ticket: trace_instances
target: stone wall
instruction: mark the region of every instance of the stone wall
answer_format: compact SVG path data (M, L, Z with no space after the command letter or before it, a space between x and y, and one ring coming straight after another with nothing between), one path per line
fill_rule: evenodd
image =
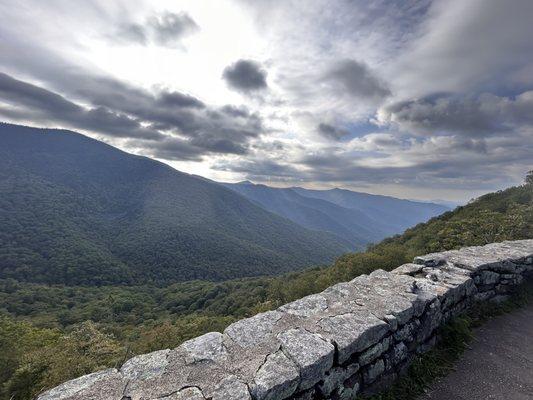
M502 301L524 279L524 275L533 271L533 239L490 244L482 247L472 247L417 257L412 264L405 264L390 272L379 270L333 286L318 294L308 296L279 308L232 324L222 333L209 333L186 342L174 349L157 351L132 358L119 369L109 369L75 379L40 395L39 400L79 399L154 400L221 400L350 399L359 398L384 389L405 371L414 357L431 349L436 342L436 330L451 317L460 313L476 301Z

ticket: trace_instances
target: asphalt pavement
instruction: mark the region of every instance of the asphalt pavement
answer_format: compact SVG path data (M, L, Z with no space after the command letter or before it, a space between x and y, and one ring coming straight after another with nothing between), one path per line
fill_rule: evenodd
M418 400L533 400L533 304L526 307L490 320L475 331L475 339L470 343L471 348L466 351L456 365L454 371L434 384L426 394L419 397Z

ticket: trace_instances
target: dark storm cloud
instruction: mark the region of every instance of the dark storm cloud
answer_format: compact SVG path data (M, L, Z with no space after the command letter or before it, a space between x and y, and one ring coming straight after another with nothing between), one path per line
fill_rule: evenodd
M137 139L142 139L143 147L158 157L172 159L197 159L206 154L245 154L248 150L250 140L265 132L261 118L243 107L225 106L217 108L209 107L195 97L177 92L164 91L154 96L149 93L110 78L87 76L77 82L79 86L73 90L78 97L82 96L91 106L85 107L73 102L54 92L13 78L5 74L0 74L0 99L16 108L0 108L0 114L13 119L47 122L51 121L74 128L97 132L107 136Z
M123 114L114 112L104 107L85 108L66 99L61 95L31 84L16 79L4 73L0 73L0 96L6 103L16 106L15 110L5 110L0 107L0 113L12 117L18 116L18 119L31 119L45 121L53 120L57 123L64 123L75 128L94 131L117 137L135 137L156 140L162 136L158 133L142 127L138 121Z
M379 79L368 67L366 64L354 60L348 59L335 63L327 72L323 78L324 83L331 86L332 89L337 91L341 94L346 94L355 98L365 98L369 100L376 99L382 99L392 94L386 84Z
M317 130L322 136L335 140L339 140L349 134L348 130L342 129L326 123L321 123L317 126Z
M204 108L206 107L204 103L198 99L192 96L183 94L178 92L163 92L159 94L157 101L160 104L165 107L172 107L174 106L180 108Z
M401 129L415 133L427 135L436 134L456 134L475 137L491 135L533 124L533 91L522 93L514 98L502 97L490 94L484 94L477 97L464 97L448 95L441 95L429 96L421 99L398 102L385 107L382 113L383 121L398 125Z
M223 77L231 88L243 92L250 92L265 89L267 88L267 84L266 79L267 73L257 62L250 60L240 60L224 69L223 73Z
M115 39L122 41L131 42L143 45L146 45L151 42L163 46L172 46L180 43L182 39L196 32L200 29L194 20L186 13L177 13L166 12L152 16L146 20L144 24L134 23L124 25L117 33Z

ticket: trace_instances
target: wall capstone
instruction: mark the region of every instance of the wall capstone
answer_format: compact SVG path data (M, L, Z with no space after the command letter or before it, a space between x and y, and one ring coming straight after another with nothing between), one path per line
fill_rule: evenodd
M119 369L104 370L69 381L38 396L38 400L218 400L351 399L376 393L391 385L407 368L415 355L428 351L436 344L436 330L448 320L464 311L476 301L503 301L533 270L533 239L489 244L479 247L471 247L416 257L413 263L403 265L390 272L379 270L333 286L318 294L308 296L271 311L235 322L222 333L209 333L183 343L175 349L158 351L132 358Z

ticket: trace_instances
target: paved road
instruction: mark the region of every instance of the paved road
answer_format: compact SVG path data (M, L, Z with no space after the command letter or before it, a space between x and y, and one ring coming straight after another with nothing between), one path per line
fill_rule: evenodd
M488 399L503 400L533 400L533 303L527 307L491 320L476 331L475 338L471 344L472 348L466 351L458 362L454 371L434 385L426 395L421 396L418 400L484 400Z

